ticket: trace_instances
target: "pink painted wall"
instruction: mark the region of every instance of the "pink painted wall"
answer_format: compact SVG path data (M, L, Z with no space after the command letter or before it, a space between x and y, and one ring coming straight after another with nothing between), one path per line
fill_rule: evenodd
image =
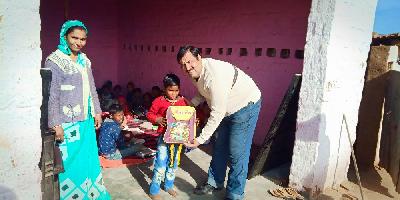
M92 61L96 83L98 87L106 80L111 80L124 86L128 81L132 81L146 92L154 85L161 85L162 78L166 73L173 72L179 74L182 80L182 93L188 97L192 97L195 91L189 80L180 70L176 60L176 52L183 44L190 44L203 48L203 57L212 57L233 63L249 74L257 83L261 89L263 97L263 105L254 140L256 144L261 144L294 73L301 73L303 60L294 57L295 50L304 50L307 22L311 0L302 1L286 0L275 1L269 0L255 0L250 2L243 0L173 1L150 1L116 0L84 1L70 0L69 14L71 19L80 19L89 27L89 34L88 43L85 51ZM48 0L42 0L40 11L42 19L42 49L44 58L55 49L58 43L58 36L60 27L63 22L64 4L59 2ZM279 57L281 49L290 49L290 58L284 59ZM266 57L266 48L276 48L276 57ZM248 56L239 56L239 48L247 48ZM255 56L255 48L262 48L262 56ZM212 48L210 55L205 55L205 48ZM226 48L232 48L232 55L226 55ZM223 55L219 55L218 48L223 48ZM175 51L170 51L173 46ZM165 53L162 46L166 48Z
M162 1L139 1L123 0L121 4L119 15L120 27L119 79L122 84L132 80L139 87L146 91L154 85L161 85L162 77L169 72L176 72L182 78L182 93L191 98L195 92L193 86L180 70L176 60L176 52L182 44L190 44L203 48L203 57L212 57L233 63L249 74L257 83L261 89L263 97L262 109L254 140L256 144L261 144L284 95L293 74L302 72L303 60L295 58L294 54L295 50L304 50L307 22L311 1L279 0L281 1L263 0L252 1L236 0L183 1L179 0L166 2ZM276 48L278 55L274 58L266 56L266 48ZM284 59L279 57L281 49L290 49L290 58ZM248 56L239 56L239 48L247 48ZM262 48L262 56L255 56L255 48ZM205 55L205 48L212 48L210 55ZM224 55L218 55L218 48L224 48ZM227 48L232 48L232 55L225 55ZM163 46L167 48L163 53ZM170 51L173 45L174 52Z
M92 63L92 67L95 80L97 86L100 87L105 80L111 80L114 82L118 82L118 53L119 48L118 37L118 18L117 20L118 4L113 1L106 0L88 1L69 0L69 19L79 19L86 25L89 30L88 41L86 46L83 50L88 56ZM59 42L59 35L61 27L64 21L64 1L41 0L40 12L42 25L41 36L41 46L43 54L43 60L53 51L55 50ZM93 6L95 4L98 6Z

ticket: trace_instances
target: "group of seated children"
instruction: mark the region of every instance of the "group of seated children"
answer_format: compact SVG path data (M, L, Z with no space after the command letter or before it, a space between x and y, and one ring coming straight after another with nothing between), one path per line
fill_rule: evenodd
M144 118L147 112L151 105L153 100L162 94L162 90L157 86L153 86L150 92L146 92L143 94L141 88L135 88L134 82L128 82L126 89L126 95L123 95L122 87L120 85L116 85L113 87L112 81L106 81L102 87L98 91L101 107L104 112L109 112L110 106L114 104L120 104L123 108L125 115L131 113L139 117Z

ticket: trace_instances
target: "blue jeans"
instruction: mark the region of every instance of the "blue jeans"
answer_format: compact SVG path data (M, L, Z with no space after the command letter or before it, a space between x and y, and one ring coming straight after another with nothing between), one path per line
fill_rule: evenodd
M178 154L177 155L179 143L175 145L173 154L174 158L173 160L174 162L172 167L170 167L170 149L169 151L170 144L166 144L163 140L163 138L161 135L158 140L157 151L156 156L154 162L154 167L152 181L150 185L150 194L155 195L159 193L161 183L164 179L164 187L165 191L172 189L174 185L175 173L178 167L178 160L177 162Z
M137 145L128 145L128 146L117 148L115 152L110 154L106 154L103 156L110 160L121 160L123 158L130 156L136 155L136 154L140 149L141 148Z
M231 167L229 171L226 189L226 197L232 199L232 200L243 199L248 170L248 165L252 141L261 105L261 99L255 103L251 102L245 107L233 114L224 118L217 129L216 141L214 143L212 159L208 172L208 179L207 183L217 188L222 188L224 183L228 162L230 163Z

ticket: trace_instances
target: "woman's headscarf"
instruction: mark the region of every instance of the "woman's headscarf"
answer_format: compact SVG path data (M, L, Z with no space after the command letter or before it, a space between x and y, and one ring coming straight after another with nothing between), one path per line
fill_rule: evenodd
M70 28L75 26L82 27L86 32L87 35L88 33L88 31L86 27L81 21L77 20L67 20L62 26L60 33L58 49L64 53L64 54L69 55L71 54L71 51L65 38L67 32ZM80 65L85 66L85 62L80 54L78 54L78 58L77 63L82 64Z

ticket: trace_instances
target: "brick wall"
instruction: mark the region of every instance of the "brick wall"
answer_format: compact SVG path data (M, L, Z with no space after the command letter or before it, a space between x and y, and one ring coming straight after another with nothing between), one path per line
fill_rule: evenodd
M259 0L250 2L242 0L226 1L185 1L179 0L171 2L151 1L130 1L126 0L121 2L120 19L120 72L119 81L124 84L129 81L133 81L136 85L147 91L154 85L162 86L161 81L163 76L170 71L176 73L182 78L182 94L192 98L195 89L188 79L180 70L176 60L176 53L181 45L190 44L202 48L203 57L212 57L230 62L238 66L252 77L260 87L263 97L263 103L259 123L256 131L255 140L257 144L261 144L286 90L293 74L302 72L302 60L310 1L299 1L283 0L278 2L270 0L263 1Z

